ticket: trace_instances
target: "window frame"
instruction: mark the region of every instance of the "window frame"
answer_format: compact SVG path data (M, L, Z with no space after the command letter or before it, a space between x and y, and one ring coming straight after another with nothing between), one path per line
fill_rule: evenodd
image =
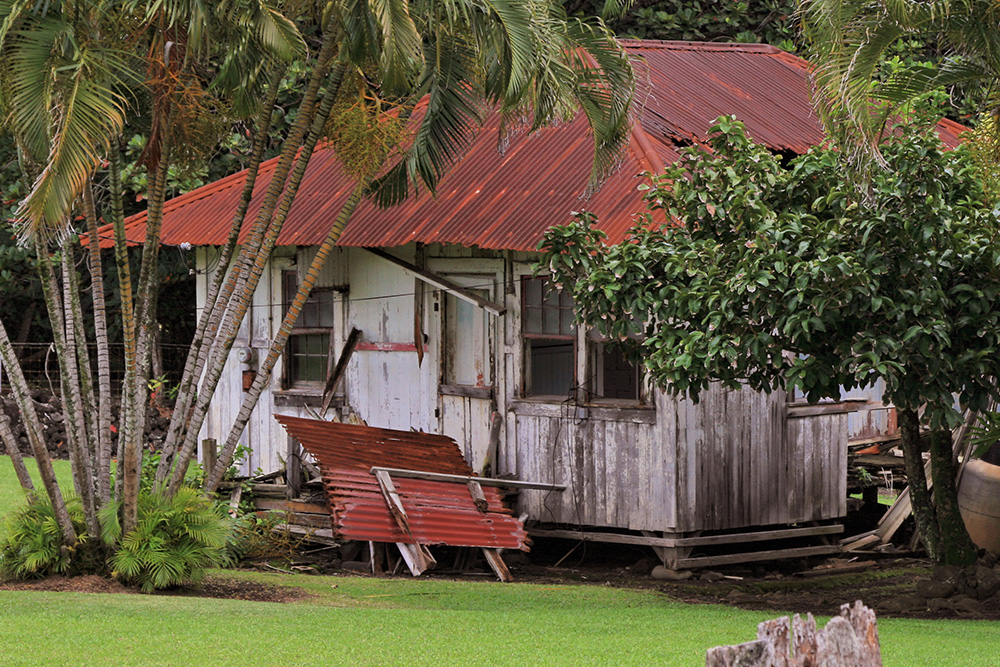
M330 326L305 326L301 324L302 314L293 326L286 342L282 357L281 389L321 395L328 379L336 364L336 331L337 313L335 305L335 295L338 290L334 287L313 287L306 304L317 303L319 308L323 307L323 301L317 298L327 294L331 295L329 302L330 311L329 316ZM296 337L310 335L327 335L326 365L322 380L305 380L292 377L294 368L294 357L291 353L293 341ZM286 313L300 284L297 266L281 269L280 292L281 296L282 316Z

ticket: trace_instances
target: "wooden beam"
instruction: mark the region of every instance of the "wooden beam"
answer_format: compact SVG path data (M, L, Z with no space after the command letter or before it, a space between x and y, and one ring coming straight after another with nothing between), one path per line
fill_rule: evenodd
M400 478L419 479L429 481L467 483L473 480L482 486L518 488L537 490L564 491L566 485L559 485L513 480L439 473L376 466L371 468L371 473L377 476L379 472L384 472L393 477Z
M789 418L800 418L804 417L855 412L859 411L859 404L850 402L799 406L791 406L786 409L786 416Z
M380 488L390 511L403 533L413 540L412 549L407 549L400 547L401 552L409 567L413 576L418 576L423 572L434 567L436 562L427 550L414 537L411 530L406 512L399 495L389 474L384 471L378 471L376 475Z
M505 311L504 307L469 290L443 277L417 267L378 248L364 248L372 254L401 268L405 271L427 283L481 308L497 316L502 315Z
M740 553L717 556L687 558L678 560L674 569L681 569L693 567L703 567L748 562L752 562L821 555L841 552L841 547L834 545L823 545L825 546L805 547Z
M488 503L481 486L476 480L470 480L467 484L471 496L478 510L484 513L488 510Z
M627 534L547 529L533 529L529 532L532 536L553 537L586 541L641 545L646 546L672 548L738 543L748 543L818 535L825 535L842 533L844 529L842 525L817 526L760 531L748 533L734 533L719 535L675 538L631 535Z
M324 413L328 410L339 385L346 373L347 366L362 335L362 331L354 326L350 332L334 369L327 381L323 394L323 398L322 409Z
M513 577L503 560L500 554L500 550L491 548L483 547L482 550L487 562L497 575L501 582L513 582Z
M649 537L624 534L593 532L555 529L532 529L528 532L534 537L550 537L583 541L615 543L668 548L677 546L677 538Z

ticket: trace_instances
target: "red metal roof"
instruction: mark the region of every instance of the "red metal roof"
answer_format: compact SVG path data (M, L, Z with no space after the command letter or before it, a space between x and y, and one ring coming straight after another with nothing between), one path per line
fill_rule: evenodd
M330 502L334 533L344 539L479 547L528 549L529 539L522 523L510 515L497 488L482 487L488 504L485 513L478 510L465 484L400 478L393 481L407 515L413 539L401 530L389 510L376 478L369 470L375 466L400 468L469 476L473 473L454 440L445 436L377 428L276 415L276 419L317 459Z
M436 198L425 192L395 207L380 210L368 201L359 206L338 243L343 246L400 246L414 241L448 243L496 249L535 250L546 228L570 221L571 212L583 208L595 212L611 243L620 241L644 206L638 187L641 174L677 159L677 146L703 141L712 122L721 114L734 114L745 123L750 135L774 150L801 153L823 140L822 128L812 106L808 62L768 45L623 40L623 44L637 66L636 124L619 170L608 178L597 193L585 198L593 150L582 118L512 139L504 152L497 151L499 118L490 117L465 154L440 184ZM322 242L352 185L331 148L319 148L313 156L296 199L278 239L278 245L314 245ZM243 171L168 201L162 235L163 244L218 245L224 243L243 184ZM247 221L258 209L277 160L262 164ZM145 212L126 220L128 241L141 243L145 229ZM938 130L946 144L955 146L963 126L943 120ZM111 229L101 230L102 246L111 247Z

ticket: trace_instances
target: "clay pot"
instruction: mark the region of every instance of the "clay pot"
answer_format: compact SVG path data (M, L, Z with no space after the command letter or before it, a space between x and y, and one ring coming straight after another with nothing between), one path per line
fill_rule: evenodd
M1000 467L978 459L972 459L966 463L958 491L958 501L960 510L971 538L980 547L1000 556Z

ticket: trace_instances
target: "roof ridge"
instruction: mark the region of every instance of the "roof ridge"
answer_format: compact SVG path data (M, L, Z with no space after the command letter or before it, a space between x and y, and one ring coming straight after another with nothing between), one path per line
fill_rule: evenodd
M627 38L618 38L619 43L626 47L637 47L655 49L705 51L731 51L753 53L763 53L774 54L786 52L772 45L763 43L715 42L671 40L658 40Z

